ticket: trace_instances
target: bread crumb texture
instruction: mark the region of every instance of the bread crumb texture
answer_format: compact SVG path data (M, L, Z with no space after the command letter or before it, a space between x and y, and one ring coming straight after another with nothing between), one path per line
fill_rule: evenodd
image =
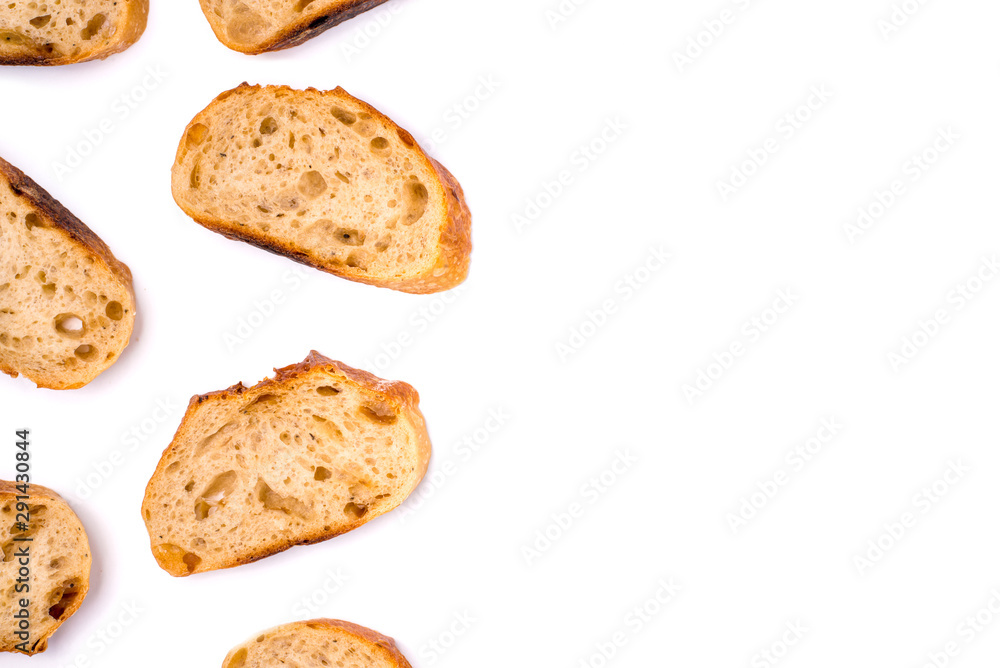
M59 65L103 58L126 49L138 40L145 28L148 12L148 0L49 0L45 2L15 0L4 2L0 7L0 64L21 65Z
M130 271L112 256L106 245L35 183L0 158L0 369L14 377L21 373L44 388L67 389L82 387L114 363L128 344L135 317Z
M0 590L3 594L3 617L0 621L0 651L34 654L46 651L48 640L59 627L80 608L88 591L91 557L87 535L76 514L56 493L37 485L29 486L30 521L26 530L19 526L24 517L18 517L15 483L0 481L0 520L3 530L0 542L2 557L0 564ZM23 598L29 599L30 637L27 653L16 648L23 640L14 635L18 630L13 616ZM17 591L20 567L18 551L26 546L30 549L29 570L30 595Z
M405 383L387 382L314 353L301 364L279 370L277 376L248 389L241 384L228 390L194 397L180 427L148 485L142 510L155 558L163 569L178 576L245 564L298 545L322 541L343 534L399 506L423 478L430 456L430 446L415 390Z
M423 153L411 135L374 109L343 91L294 90L286 87L245 85L221 95L190 123L181 139L173 171L173 194L178 204L194 219L209 228L352 280L410 292L433 292L453 287L465 279L469 263L471 218L460 187L450 173Z

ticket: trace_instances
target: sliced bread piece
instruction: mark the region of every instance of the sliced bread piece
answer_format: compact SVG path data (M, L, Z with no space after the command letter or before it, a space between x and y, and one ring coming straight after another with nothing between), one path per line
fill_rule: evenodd
M78 517L57 493L38 485L27 485L27 499L23 498L24 489L12 482L0 481L0 517L2 556L0 563L0 591L3 597L0 621L0 652L18 652L30 655L46 651L49 637L80 608L89 589L91 554L87 535ZM22 629L19 621L14 617L21 609L22 598L29 601L27 629ZM28 568L27 583L22 581L21 568ZM28 556L22 554L27 548Z
M459 285L467 276L471 246L471 217L460 185L444 167L426 155L409 134L375 109L339 88L329 92L243 85L219 96L191 121L181 140L172 172L173 197L180 207L200 224L233 239L241 240L353 281L414 293L438 292Z
M125 50L137 41L145 30L149 8L149 0L48 0L39 2L19 0L4 3L0 10L0 65L63 65L104 58Z
M266 0L200 0L202 9L218 39L228 48L244 53L253 55L289 48L300 44L343 22L386 2L386 0L293 0L277 3Z
M411 668L411 665L398 649L393 639L356 624L332 619L317 619L279 626L259 634L253 639L233 649L223 662L223 668L269 668L273 666L295 666L299 668L327 668L333 666L340 668Z
M116 258L104 242L89 228L27 176L0 157L0 371L16 377L21 373L41 387L53 389L76 389L87 384L116 361L129 342L135 319L135 302L130 269Z
M415 390L406 383L385 381L313 352L302 363L277 370L276 375L248 389L241 383L226 390L193 397L172 443L166 449L146 489L142 513L158 565L175 577L247 564L296 546L324 541L354 529L400 505L424 477L432 449Z

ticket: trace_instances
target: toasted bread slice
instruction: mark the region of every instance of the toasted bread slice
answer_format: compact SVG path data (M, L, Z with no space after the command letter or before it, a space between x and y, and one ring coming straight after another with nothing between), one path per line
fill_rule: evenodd
M233 649L223 662L223 668L268 668L281 665L296 666L300 668L326 668L332 666L343 668L411 668L411 665L398 649L393 639L361 626L343 621L327 619L318 619L284 625L261 633L251 640Z
M248 389L241 385L193 398L172 443L167 447L146 489L142 510L154 556L161 567L175 577L250 563L298 545L321 542L354 529L400 505L416 487L428 469L431 447L415 389L403 382L387 382L312 352L303 363L276 370L276 375Z
M104 58L127 49L139 39L145 30L149 8L149 0L48 0L40 2L5 2L0 9L0 65L64 65Z
M219 96L191 121L182 137L172 172L173 197L180 207L200 224L233 239L241 240L351 280L412 293L438 292L459 285L467 276L471 246L471 217L460 185L446 169L426 155L416 144L411 135L376 110L339 88L329 92L243 85Z
M266 0L200 0L202 9L218 39L230 49L252 55L289 48L300 44L343 22L386 2L386 0L291 0L277 4Z
M15 483L0 480L0 520L2 528L2 560L0 564L0 591L3 597L3 614L0 618L0 652L18 652L30 655L46 651L49 637L80 608L88 592L91 563L91 554L87 535L78 517L60 496L51 490L38 485L29 485L26 500ZM22 629L14 615L20 610L22 599L29 601L27 629ZM22 581L21 568L26 568L29 574L26 583ZM28 556L22 554L27 548Z
M27 176L0 157L0 371L15 377L21 373L41 387L62 390L83 387L115 362L128 344L135 320L135 300L129 267L117 260L105 243L89 228Z

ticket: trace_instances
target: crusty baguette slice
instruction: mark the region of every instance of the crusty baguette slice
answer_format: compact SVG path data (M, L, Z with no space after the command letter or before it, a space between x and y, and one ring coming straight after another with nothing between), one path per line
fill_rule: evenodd
M179 206L202 226L351 280L412 293L438 292L459 285L467 276L471 246L471 217L460 185L444 167L426 155L409 134L375 109L339 88L329 92L243 85L219 96L190 122L181 140L172 172L172 193Z
M135 319L135 299L129 267L117 260L105 243L89 228L27 176L0 157L0 371L15 377L21 373L39 386L52 389L76 389L87 384L116 361L129 342Z
M149 8L149 0L48 0L40 2L5 2L0 10L0 65L63 65L104 58L127 49L139 39L145 30Z
M356 624L332 619L318 619L279 626L259 634L253 639L233 649L226 658L222 668L270 668L274 666L294 666L301 668L412 668L410 664L397 647L393 639Z
M23 516L24 506L18 507L20 492L15 483L0 481L0 508L2 559L0 563L0 589L3 599L0 621L0 652L40 653L46 651L48 640L62 624L80 608L89 588L91 556L88 538L78 517L57 493L38 485L28 485L28 500L20 499L29 509L27 532L17 525L27 519ZM29 600L27 638L16 636L22 631L14 617L23 598ZM26 546L28 550L27 563L29 592L20 591L21 552ZM30 542L19 540L29 538Z
M299 545L324 541L354 529L400 505L424 477L430 458L431 446L415 389L403 382L387 382L312 352L302 363L276 370L276 375L248 389L241 383L226 390L193 397L172 443L166 449L146 489L142 512L156 560L171 575L182 576L249 563Z
M343 22L386 2L386 0L293 0L277 3L266 0L200 0L202 9L218 39L228 48L244 53L253 55L294 47Z

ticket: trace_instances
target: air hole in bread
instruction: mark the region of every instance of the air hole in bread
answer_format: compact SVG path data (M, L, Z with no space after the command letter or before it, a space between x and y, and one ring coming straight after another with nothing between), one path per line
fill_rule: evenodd
M367 235L355 229L351 229L340 227L335 230L334 236L338 242L348 246L363 246Z
M391 153L389 141L383 137L376 137L370 141L370 147L372 152L378 155L387 155Z
M202 144L206 138L208 133L208 127L200 123L196 123L188 130L187 137L187 143L189 147L194 147Z
M277 121L272 117L266 117L261 123L259 128L260 134L265 135L270 135L277 131L278 127Z
M267 393L259 396L252 401L246 406L245 410L257 407L265 407L278 401L278 395Z
M64 336L75 339L82 338L86 330L83 320L77 315L70 313L65 313L56 316L54 323L55 328L58 333Z
M236 6L232 20L227 24L227 33L232 41L241 44L250 44L255 42L267 31L269 24L262 16L254 12L243 2Z
M361 251L353 251L348 256L345 263L348 267L361 269L362 270L366 270L368 265L368 255Z
M107 304L105 310L106 314L111 320L120 321L124 316L124 310L122 304L116 301L112 301Z
M81 36L83 39L88 41L95 37L104 25L107 19L104 14L97 14L89 20L86 27L81 32Z
M25 217L25 223L28 230L31 230L36 227L41 227L42 223L39 217L36 213L28 213Z
M418 181L406 183L404 190L404 199L406 211L401 222L405 225L409 226L417 222L425 214L429 199L429 194L427 189L423 184Z
M335 387L331 386L322 386L317 388L317 393L323 396L332 396L341 393L341 390Z
M398 417L392 407L385 403L374 403L364 405L359 408L359 412L365 417L379 424L390 425L396 423Z
M202 559L196 554L190 552L174 544L165 543L156 546L153 551L159 562L169 565L169 570L173 572L181 571L185 571L189 574L193 573Z
M362 519L367 513L367 507L363 505L352 502L350 502L345 505L344 510L345 515L354 519Z
M295 514L303 519L308 519L310 512L309 507L299 499L293 496L283 496L272 490L270 486L260 478L255 488L258 501L263 504L264 508L271 510L277 510L289 515Z
M192 169L190 176L190 188L195 189L199 188L201 183L200 170L200 163L196 163Z
M332 472L328 469L319 465L316 469L314 476L314 479L318 481L323 481L328 479L332 477Z
M84 361L88 361L92 359L97 352L96 348L88 344L84 344L78 347L77 347L74 353L78 358Z
M70 580L65 583L49 594L49 601L50 607L48 613L53 619L60 620L79 594L76 581Z
M347 126L353 126L357 121L357 117L354 113L337 106L334 106L331 111L333 115L338 121Z
M297 190L304 196L310 199L313 199L323 194L327 189L327 183L321 173L315 170L303 173L299 180Z
M235 471L230 470L216 476L201 494L195 503L195 515L198 520L204 520L211 516L216 510L224 505L228 496L234 491L239 477Z

